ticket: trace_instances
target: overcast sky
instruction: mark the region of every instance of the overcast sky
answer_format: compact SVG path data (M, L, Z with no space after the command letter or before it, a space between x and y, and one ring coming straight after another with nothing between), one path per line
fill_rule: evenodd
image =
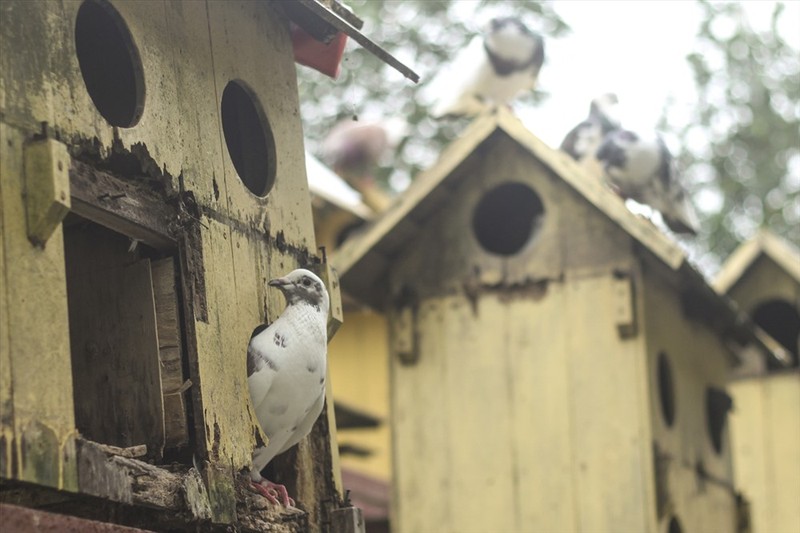
M701 16L701 9L694 0L589 1L573 0L560 0L554 3L556 10L573 30L565 37L548 39L546 43L546 61L539 78L540 87L550 94L550 98L536 108L519 112L520 117L532 131L552 146L558 146L568 130L587 115L590 99L603 92L615 92L619 96L624 124L641 128L654 128L669 97L675 98L678 111L691 109L696 94L690 68L685 58L692 50ZM782 21L781 36L800 51L800 0L788 0ZM757 29L768 28L775 1L750 0L743 3L752 26Z

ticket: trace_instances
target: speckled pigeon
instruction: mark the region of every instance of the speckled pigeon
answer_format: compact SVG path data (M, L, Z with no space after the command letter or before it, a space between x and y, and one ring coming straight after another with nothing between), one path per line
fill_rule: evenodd
M279 501L286 506L294 505L284 486L267 480L261 476L261 470L276 456L292 447L308 434L322 410L325 397L327 338L327 323L329 296L323 283L316 275L306 269L296 269L284 277L271 280L268 284L281 290L286 300L286 307L280 316L268 326L259 326L253 333L247 351L248 385L252 404L259 423L269 440L267 446L254 449L251 476L253 488L275 504Z
M446 116L475 115L490 105L507 105L521 93L533 89L544 60L544 42L540 35L532 31L516 17L499 17L490 20L481 35L476 36L456 58L451 65L442 70L431 84L431 92L435 93L436 102L430 114L437 118Z
M591 103L588 117L572 129L565 137L561 144L560 148L577 161L581 162L590 157L594 157L605 136L616 129L620 128L620 124L616 109L618 102L617 96L612 93L607 93L594 98Z
M674 232L697 234L697 217L684 189L678 181L673 158L662 138L654 132L638 133L623 128L609 133L595 154L603 167L605 177L611 186L624 198L629 198L647 205L660 212L667 226Z

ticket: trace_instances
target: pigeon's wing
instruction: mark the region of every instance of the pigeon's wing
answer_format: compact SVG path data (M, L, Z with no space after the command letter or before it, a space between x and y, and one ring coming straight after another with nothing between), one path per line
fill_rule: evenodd
M324 388L321 393L302 421L298 424L296 428L278 453L278 454L282 453L292 447L309 434L314 424L321 413L325 398Z
M269 339L269 332L271 325L263 324L255 328L251 336L247 352L247 364L248 386L253 406L257 412L259 406L263 401L269 391L277 369L275 362L268 352L268 347L272 345L267 342L259 342L264 334Z
M569 155L574 159L578 161L583 154L578 153L576 148L581 130L586 127L586 122L584 121L572 128L567 134L560 145L560 149Z
M567 153L574 159L579 162L589 157L594 157L603 142L603 134L601 125L591 120L587 120L580 123L569 132L562 142L561 149Z
M270 324L261 324L256 327L253 331L250 338L251 340L260 333L268 328Z

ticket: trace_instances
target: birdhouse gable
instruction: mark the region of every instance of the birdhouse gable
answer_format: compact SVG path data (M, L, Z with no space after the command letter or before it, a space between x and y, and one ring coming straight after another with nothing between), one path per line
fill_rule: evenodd
M380 244L390 250L404 237L414 244L401 245L402 252L394 256L387 283L380 283L390 301L407 285L413 285L428 296L461 290L462 284L467 283L473 291L497 292L500 297L544 297L549 283L562 281L565 276L586 275L591 272L629 271L633 262L631 237L585 201L536 158L501 130L496 130L450 174L446 184L430 195L412 216L419 222L391 235ZM423 226L425 230L411 234L403 233Z
M714 281L714 289L735 301L740 308L751 316L756 325L762 329L761 335L776 345L774 352L779 356L764 360L756 354L750 354L747 363L738 373L739 377L761 374L768 370L775 371L798 367L800 347L800 251L788 242L765 230L761 230L755 237L739 246L726 261Z
M359 238L348 241L336 255L335 263L344 276L378 248L383 252L395 252L415 230L410 221L421 222L427 214L439 209L441 203L451 197L449 190L466 175L463 169L468 169L490 149L497 135L504 134L522 149L519 154L527 152L541 167L567 185L632 237L674 270L686 262L686 254L650 223L642 220L628 210L620 200L598 180L590 179L580 167L564 154L549 147L531 133L508 110L497 108L475 120L461 137L448 146L434 166L420 174L406 193Z
M449 274L455 281L473 276L482 286L500 283L515 285L562 277L567 271L580 276L580 271L604 269L608 272L626 272L636 257L645 257L688 302L705 302L701 308L715 310L714 325L736 339L735 345L753 343L765 352L771 350L754 333L748 319L712 290L699 272L689 263L685 251L650 222L629 211L621 199L562 152L550 148L529 131L509 110L499 107L478 117L457 140L449 145L434 165L419 175L409 189L382 215L370 223L362 233L346 241L332 259L350 296L379 309L390 303L392 291L398 291L400 279L388 280L387 272L412 272L436 286L435 278ZM440 259L432 269L431 256ZM394 262L401 262L405 268L395 268Z
M760 259L765 258L771 261L800 285L800 250L766 230L761 230L754 238L739 246L726 261L714 280L713 286L721 294L729 293L736 285L744 281L754 268Z

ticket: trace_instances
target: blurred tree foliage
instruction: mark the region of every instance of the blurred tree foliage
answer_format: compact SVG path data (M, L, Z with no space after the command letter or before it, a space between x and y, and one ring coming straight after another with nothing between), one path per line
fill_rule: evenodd
M362 29L364 33L421 75L421 82L415 85L355 43L349 42L343 62L341 75L335 82L312 70L299 67L298 72L304 127L309 151L318 154L320 142L335 123L342 119L369 120L400 116L409 123L408 137L400 146L389 166L377 176L384 185L399 190L405 187L411 178L434 161L441 148L454 138L464 125L463 121L434 121L428 115L426 107L419 102L415 95L433 78L440 66L446 63L478 33L481 24L494 16L507 15L518 16L531 28L547 38L564 34L569 29L556 13L549 2L514 2L491 0L355 0L346 2L365 23ZM536 92L518 104L524 106L542 99L545 95Z
M758 31L751 26L741 3L699 1L703 16L699 29L695 51L686 58L693 71L698 94L696 106L686 115L668 105L662 121L663 128L676 134L683 140L679 160L684 171L684 181L700 211L703 229L694 243L703 270L714 270L742 240L750 238L758 227L765 227L800 246L800 53L781 39L783 4L777 4L772 14L770 28Z

